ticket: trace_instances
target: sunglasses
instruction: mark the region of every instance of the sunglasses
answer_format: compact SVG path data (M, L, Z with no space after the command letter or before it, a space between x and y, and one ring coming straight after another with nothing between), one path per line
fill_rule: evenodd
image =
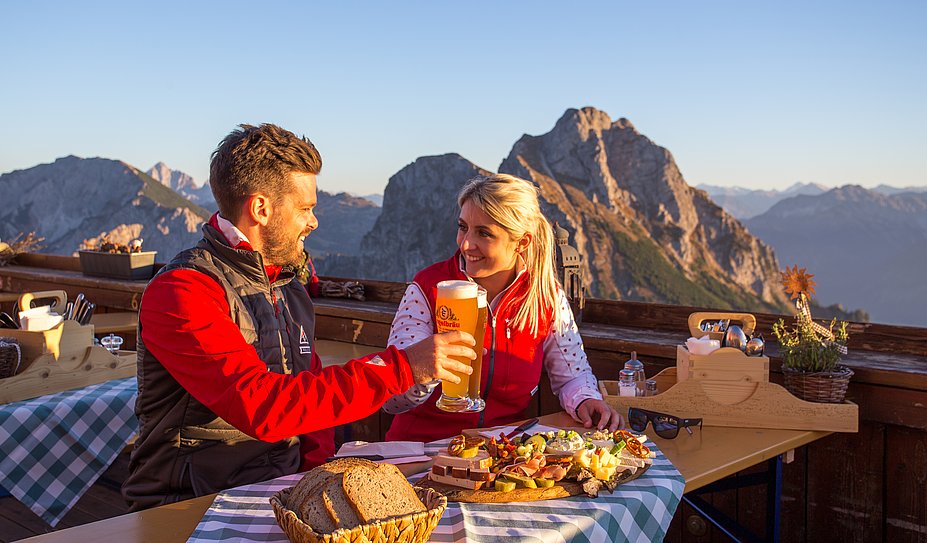
M693 433L689 426L698 426L701 428L702 422L702 418L694 418L688 419L662 413L631 407L628 413L628 421L631 429L637 432L642 432L646 429L648 422L652 423L655 431L658 436L665 439L672 439L678 436L680 428L685 428L690 435Z

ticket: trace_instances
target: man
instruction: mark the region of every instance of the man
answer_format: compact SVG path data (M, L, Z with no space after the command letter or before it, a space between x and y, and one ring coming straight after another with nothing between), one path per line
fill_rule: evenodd
M316 179L322 160L312 143L276 126L267 124L256 127L243 124L220 143L211 160L210 183L220 211L203 226L204 237L195 247L181 252L151 281L143 295L139 312L137 413L141 432L130 460L130 472L122 491L134 510L169 503L297 472L321 463L334 452L333 427L373 414L386 400L415 384L441 379L457 381L451 370L469 373L468 366L448 358L455 355L475 359L473 336L460 332L434 336L402 350L392 349L325 370L313 348L314 314L311 299L294 277L294 269L304 263L303 241L316 227Z

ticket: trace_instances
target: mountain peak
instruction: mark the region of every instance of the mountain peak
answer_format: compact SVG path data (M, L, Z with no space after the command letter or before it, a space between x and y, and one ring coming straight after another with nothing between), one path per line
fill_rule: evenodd
M215 208L215 201L208 183L198 184L193 177L179 170L173 170L164 161L159 161L145 173L160 183L172 189L191 201L201 206L209 208Z
M591 106L587 106L580 109L570 108L558 119L552 132L573 132L578 131L585 141L589 134L598 134L613 129L629 130L634 134L639 134L631 121L623 117L613 121L608 113Z

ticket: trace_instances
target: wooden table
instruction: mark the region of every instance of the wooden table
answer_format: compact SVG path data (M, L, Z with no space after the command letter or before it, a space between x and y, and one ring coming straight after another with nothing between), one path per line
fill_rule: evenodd
M686 479L685 492L690 492L826 436L830 432L779 430L757 430L738 428L704 427L695 430L692 436L682 431L676 439L668 440L653 436L655 442ZM185 542L189 537L214 499L214 494L96 522L23 540L35 543L75 543L79 542L102 543L126 543L156 541L160 543ZM540 417L541 424L556 427L576 427L576 423L564 412ZM428 463L419 463L400 466L405 474L421 472Z

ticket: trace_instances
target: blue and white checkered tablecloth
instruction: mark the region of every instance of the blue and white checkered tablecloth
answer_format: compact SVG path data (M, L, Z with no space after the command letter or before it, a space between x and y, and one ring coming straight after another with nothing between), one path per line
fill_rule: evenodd
M648 443L658 453L651 468L639 478L619 486L613 494L603 490L596 499L580 496L546 501L493 504L450 503L429 541L442 543L507 541L527 543L566 542L588 543L621 541L640 542L662 541L683 494L684 478L656 447ZM287 538L276 523L269 499L274 492L295 485L303 474L295 474L263 483L244 486L220 493L191 536L187 543L238 542L287 542ZM426 444L426 453L432 455L445 448L448 440Z
M132 377L62 392L0 406L0 486L32 510L52 526L56 525L114 460L138 428L134 410L137 389L136 378Z

